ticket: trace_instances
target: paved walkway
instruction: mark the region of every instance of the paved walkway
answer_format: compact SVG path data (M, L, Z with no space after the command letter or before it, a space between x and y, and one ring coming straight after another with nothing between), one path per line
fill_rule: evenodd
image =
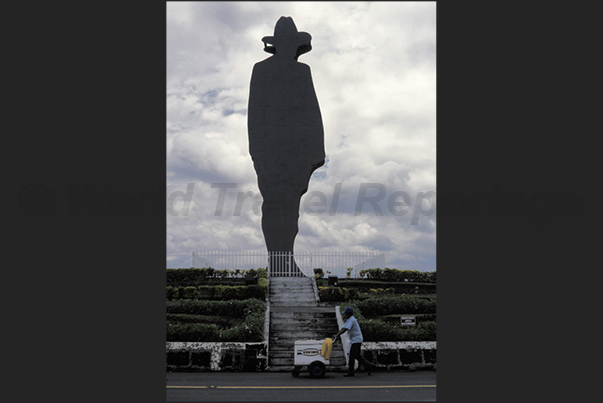
M294 378L290 373L269 373L263 372L237 373L215 372L189 373L167 373L166 401L426 401L436 401L436 371L419 371L415 372L397 371L376 372L369 376L359 370L354 378L344 378L341 373L327 373L324 378L310 378L307 372L302 372L298 378Z

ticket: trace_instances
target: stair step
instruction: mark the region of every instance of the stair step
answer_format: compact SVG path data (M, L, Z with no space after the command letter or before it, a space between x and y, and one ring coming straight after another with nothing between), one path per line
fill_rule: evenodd
M297 290L295 291L285 291L281 292L277 291L270 291L269 294L270 297L287 296L310 296L314 297L314 292L312 291L301 290Z
M269 287L280 287L287 288L304 287L308 287L308 286L313 288L313 286L312 282L304 279L299 280L298 278L298 280L294 280L286 282L274 281L270 280Z
M318 326L337 326L338 324L335 319L327 318L305 319L287 318L270 318L270 324L276 324L280 326L295 326L308 328L312 328Z
M323 334L322 336L317 334L304 336L298 336L294 335L286 336L273 336L270 334L269 340L271 347L276 345L281 346L288 346L288 348L293 349L295 341L300 340L317 340L324 341L326 337Z
M271 330L269 337L274 340L279 339L284 339L293 338L296 340L319 340L324 341L328 337L331 332L302 331L278 330Z
M312 288L307 288L301 289L295 288L297 289L277 289L271 288L269 292L271 294L279 294L290 293L294 293L298 294L299 293L303 293L314 294L314 292Z
M298 332L313 332L315 333L328 332L334 329L336 333L339 329L336 325L332 325L326 324L322 326L302 326L295 324L271 324L270 329L271 333L274 331L295 333Z
M314 293L313 290L281 290L283 291L277 290L270 290L269 295L273 296L294 295L298 296L305 295L312 295L313 297Z
M335 334L339 330L337 326L306 327L302 326L290 325L283 326L277 325L273 326L271 323L270 328L270 337L276 332L282 333L287 332L291 334L295 334L299 332L311 332L322 335L327 334Z
M311 326L328 324L337 325L337 322L335 318L323 317L315 318L317 317L303 318L299 318L291 317L287 318L281 317L270 317L270 323L289 324L287 323L302 325L306 325Z
M311 281L301 281L285 283L275 282L271 281L269 285L271 287L293 288L298 287L308 287L313 288L313 285Z
M306 312L286 311L282 312L278 312L272 309L270 313L271 318L284 318L307 319L312 319L329 318L336 319L336 313L332 310L322 311L314 310Z
M290 306L295 307L298 302L307 302L312 301L317 307L317 300L312 296L308 296L304 295L294 296L289 295L287 296L274 296L269 298L270 303L272 304L276 302L281 303L290 303Z
M292 302L300 300L309 300L316 301L316 299L313 295L303 294L285 294L281 295L272 295L268 297L271 302L276 301L290 301Z
M288 327L292 327L306 329L331 328L338 328L337 322L324 320L315 322L313 321L301 321L293 319L286 320L282 319L277 320L270 320L270 328L277 327L284 328Z

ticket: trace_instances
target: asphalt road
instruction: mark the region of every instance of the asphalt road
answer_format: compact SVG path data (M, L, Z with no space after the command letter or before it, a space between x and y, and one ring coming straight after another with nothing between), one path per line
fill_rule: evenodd
M290 373L256 372L243 373L219 372L185 373L167 373L166 400L171 401L368 401L436 401L436 371L419 371L413 372L399 371L375 372L370 376L358 370L355 377L344 378L342 373L327 373L323 378L315 379L309 377L307 371L303 371L296 379Z

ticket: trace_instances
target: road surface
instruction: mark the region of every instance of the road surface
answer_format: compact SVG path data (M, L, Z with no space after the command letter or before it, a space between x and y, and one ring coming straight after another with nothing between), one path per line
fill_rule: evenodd
M166 373L166 401L436 401L436 371L393 371L375 372L370 376L359 370L354 377L343 377L343 373L328 373L322 378L310 378L305 368L297 379L289 373L275 372L212 372L190 373Z

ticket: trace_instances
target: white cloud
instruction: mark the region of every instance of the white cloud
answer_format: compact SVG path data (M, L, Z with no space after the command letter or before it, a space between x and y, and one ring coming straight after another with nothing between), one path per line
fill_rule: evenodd
M265 249L258 208L260 198L247 141L246 112L251 71L254 64L270 56L262 50L261 37L273 34L274 25L280 16L292 16L299 30L312 34L312 50L298 59L310 66L325 128L325 147L329 163L316 171L307 192L322 192L327 200L324 214L313 215L301 210L295 249L313 251L377 250L385 252L389 267L435 270L435 215L420 216L416 225L410 225L414 208L399 218L388 211L388 199L393 192L405 191L414 204L417 192L436 191L436 58L435 3L379 2L217 2L171 3L167 4L166 136L168 184L186 190L186 183L196 183L188 216L167 216L167 248L169 256L184 256L166 263L187 265L185 256L193 250L224 249ZM387 191L379 204L385 216L376 216L365 202L362 215L354 215L361 183L381 183ZM228 189L222 216L215 216L219 190L210 183L236 183L238 188ZM337 214L329 215L334 189L341 183ZM234 216L238 199L241 214Z

